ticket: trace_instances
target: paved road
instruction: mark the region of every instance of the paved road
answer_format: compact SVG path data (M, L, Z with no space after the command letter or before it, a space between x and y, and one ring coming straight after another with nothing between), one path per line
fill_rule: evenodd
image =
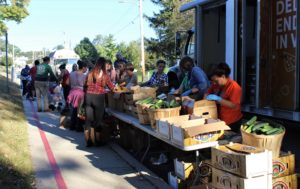
M98 188L113 189L141 188L145 189L160 188L154 185L149 180L139 174L136 170L108 145L103 147L98 147L86 148L83 136L83 133L79 133L67 130L58 127L59 123L59 113L35 113L36 105L24 100L24 107L26 115L28 119L29 125L28 129L30 141L30 146L34 168L36 175L37 188L45 189L68 188L80 189L84 188L94 189ZM144 173L147 175L151 175L151 173Z

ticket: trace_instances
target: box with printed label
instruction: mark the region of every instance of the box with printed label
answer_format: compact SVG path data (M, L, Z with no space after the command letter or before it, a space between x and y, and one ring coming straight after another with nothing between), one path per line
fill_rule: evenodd
M236 143L229 143L231 144L220 146L214 147L211 149L212 161L212 165L217 168L231 173L236 174L242 177L249 178L268 174L272 175L272 152L264 149L254 147Z
M292 174L294 175L283 176L285 177L274 178L272 181L272 188L275 189L298 189L297 176L296 174Z
M212 183L213 187L215 187L219 189L272 189L272 174L259 176L258 177L246 178L240 177L238 176L225 171L214 168L212 168Z
M171 128L171 124L178 122L183 122L188 121L190 116L188 115L182 115L184 116L179 116L167 118L162 118L158 120L157 121L157 130L159 135L164 138L169 139L171 138L170 132Z
M230 130L230 128L222 121L214 119L207 119L201 118L203 119L188 120L190 121L182 122L178 122L171 124L171 141L175 144L182 146L190 146L204 143L208 142L217 141L224 134L224 130Z
M295 172L295 155L290 153L281 153L280 156L281 157L273 158L273 178L282 177L288 175L294 174Z

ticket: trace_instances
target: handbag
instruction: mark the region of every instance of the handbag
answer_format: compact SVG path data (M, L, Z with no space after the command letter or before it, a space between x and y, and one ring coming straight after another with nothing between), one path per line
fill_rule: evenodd
M86 118L86 112L85 103L84 99L80 101L78 108L77 117L82 120L85 120Z

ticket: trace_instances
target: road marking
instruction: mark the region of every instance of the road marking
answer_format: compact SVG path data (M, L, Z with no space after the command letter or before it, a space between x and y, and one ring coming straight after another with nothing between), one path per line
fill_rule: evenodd
M39 118L36 112L32 101L30 102L33 115L34 119L35 117L36 124L39 130L40 135L44 145L44 148L46 152L50 165L55 176L55 178L57 185L59 189L67 189L66 185L63 178L60 170L58 166L53 153L52 150L42 126L40 123Z

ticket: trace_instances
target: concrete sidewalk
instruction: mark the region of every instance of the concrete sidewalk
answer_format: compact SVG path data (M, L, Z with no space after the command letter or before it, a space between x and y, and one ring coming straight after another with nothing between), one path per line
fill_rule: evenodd
M66 188L83 189L87 188L92 189L100 188L111 189L144 188L142 189L162 188L152 184L146 177L140 176L139 172L128 163L117 153L109 146L86 148L83 136L83 133L79 133L63 129L58 127L59 123L59 113L37 113L32 109L36 110L36 105L24 100L23 102L25 111L29 125L28 130L29 134L30 146L34 169L36 174L36 182L37 188L46 189ZM47 149L45 142L45 137L48 142L51 149ZM58 171L53 164L54 157L57 165ZM65 183L65 187L61 187L58 183ZM53 159L48 157L53 153ZM44 140L42 136L43 132L45 135ZM162 180L162 186L166 185ZM147 176L153 173L146 173ZM60 179L56 176L61 175Z

